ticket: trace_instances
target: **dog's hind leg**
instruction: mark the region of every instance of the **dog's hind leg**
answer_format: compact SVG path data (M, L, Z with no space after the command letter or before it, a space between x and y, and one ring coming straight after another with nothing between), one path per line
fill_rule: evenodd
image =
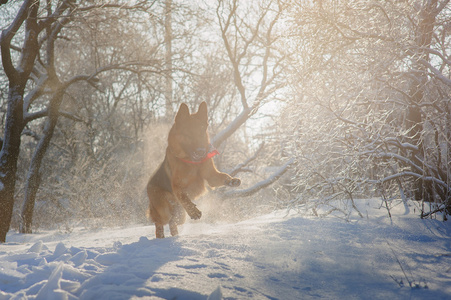
M177 236L178 234L178 232L177 223L173 222L170 222L169 224L170 232L172 236Z
M178 231L177 226L180 225L184 224L186 217L186 213L184 209L180 204L176 202L173 207L172 214L172 218L169 222L170 230L172 236L174 236L178 235Z
M164 226L160 224L156 223L155 222L156 234L156 238L162 238L166 237L164 235Z

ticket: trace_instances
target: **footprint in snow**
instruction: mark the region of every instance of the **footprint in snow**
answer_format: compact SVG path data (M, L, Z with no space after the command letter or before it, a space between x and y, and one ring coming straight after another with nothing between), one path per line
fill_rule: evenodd
M228 276L226 274L220 273L211 273L207 275L210 278L227 278Z
M194 264L192 265L176 265L177 267L185 269L194 269L205 268L208 266L204 264Z

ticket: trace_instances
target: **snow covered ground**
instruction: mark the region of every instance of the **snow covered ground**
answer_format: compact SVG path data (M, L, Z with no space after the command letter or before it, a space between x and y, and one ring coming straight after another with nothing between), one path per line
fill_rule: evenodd
M414 214L412 208L399 205L392 209L392 222L378 200L365 200L360 206L365 218L353 217L349 222L333 217L320 219L302 214L279 211L243 222L210 224L201 221L188 223L180 228L180 237L154 240L154 227L138 225L126 228L102 229L95 231L77 229L69 234L62 234L55 231L26 235L9 232L6 244L0 245L0 299L222 299L386 299L451 299L451 223L434 220L422 220Z

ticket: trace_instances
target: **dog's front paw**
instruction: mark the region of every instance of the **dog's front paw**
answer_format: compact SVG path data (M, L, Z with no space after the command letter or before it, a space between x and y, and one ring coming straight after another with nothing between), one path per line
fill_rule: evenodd
M194 206L192 206L187 212L191 219L196 220L200 219L202 215L202 212L199 210Z
M226 185L232 187L236 187L240 186L241 182L242 181L238 178L232 178L226 182Z

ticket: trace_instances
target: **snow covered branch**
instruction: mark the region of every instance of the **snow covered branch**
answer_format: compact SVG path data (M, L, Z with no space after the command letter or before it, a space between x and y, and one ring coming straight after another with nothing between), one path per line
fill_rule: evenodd
M404 171L382 178L384 179L376 180L371 180L368 182L373 183L382 183L397 179L403 177L407 177L409 176L424 180L425 181L429 181L437 183L450 192L451 192L451 187L445 182L444 181L432 176L425 176L414 172L408 171Z
M248 107L247 108L243 108L243 111L224 129L214 136L211 140L212 144L213 144L217 147L218 147L237 130L248 120L251 114L252 110L252 108Z
M238 190L230 190L224 193L224 196L229 197L245 197L250 196L256 193L262 189L272 184L276 181L289 169L290 165L294 163L294 158L291 158L282 166L276 171L267 178L246 189Z

